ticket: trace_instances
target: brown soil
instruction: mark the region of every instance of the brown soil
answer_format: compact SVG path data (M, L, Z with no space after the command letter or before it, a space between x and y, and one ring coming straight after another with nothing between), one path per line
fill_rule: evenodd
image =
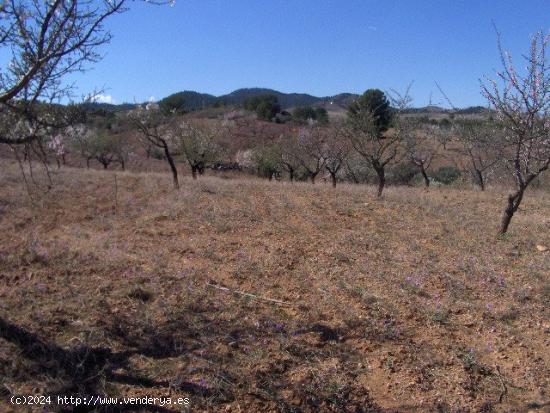
M550 252L538 252L536 245L550 246L550 194L530 191L507 236L495 238L505 193L495 190L484 193L443 188L388 188L382 200L376 200L371 186L340 185L335 191L329 185L204 177L195 182L185 177L180 192L171 191L169 175L117 173L117 197L113 173L65 168L54 172L55 187L31 204L16 165L2 159L0 183L0 411L35 411L9 403L13 394L152 396L190 397L192 411L254 412L495 412L546 411L550 398ZM182 411L171 405L142 411ZM80 406L80 411L121 411ZM61 407L49 406L46 411L61 411Z

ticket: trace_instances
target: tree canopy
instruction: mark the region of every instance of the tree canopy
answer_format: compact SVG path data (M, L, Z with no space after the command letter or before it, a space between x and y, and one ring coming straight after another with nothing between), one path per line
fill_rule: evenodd
M253 97L248 99L244 102L244 108L248 110L256 112L257 116L261 119L270 121L274 116L282 110L278 102L277 97L273 95L267 94Z
M314 108L310 106L304 106L295 108L292 113L293 119L298 122L306 122L310 120L315 121L321 124L328 124L329 120L327 111L323 108Z
M380 89L369 89L362 94L358 99L350 104L348 110L348 115L351 120L359 118L363 115L368 114L372 116L374 125L376 127L378 134L380 134L388 129L394 117L394 112L386 95Z

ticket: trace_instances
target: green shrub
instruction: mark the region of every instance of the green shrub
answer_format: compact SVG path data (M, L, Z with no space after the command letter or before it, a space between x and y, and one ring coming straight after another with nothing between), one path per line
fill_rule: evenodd
M448 185L456 181L461 176L461 172L458 168L451 166L445 166L440 168L433 173L433 178L437 181L446 185Z
M401 185L410 185L411 183L418 173L418 168L412 164L408 162L404 162L398 164L389 170L388 177L388 182L392 184Z
M164 151L161 148L155 147L151 150L150 156L154 159L163 160L165 159L165 155Z
M328 113L326 109L322 108L315 108L315 109L310 106L305 106L303 107L298 107L293 110L292 115L293 118L296 123L303 124L307 123L309 119L310 120L316 121L320 124L325 125L329 123Z

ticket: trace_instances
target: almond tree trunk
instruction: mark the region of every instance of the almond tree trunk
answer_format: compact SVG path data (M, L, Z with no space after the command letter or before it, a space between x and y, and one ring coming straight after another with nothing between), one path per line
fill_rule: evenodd
M378 185L377 196L380 197L382 196L382 193L385 186L385 172L384 167L375 167L375 170L377 174L378 178Z
M507 201L507 205L503 213L501 222L501 226L499 232L501 235L506 233L508 229L510 223L514 214L518 209L523 197L526 186L522 186L516 192L509 194Z
M337 184L336 173L332 173L331 171L330 176L331 174L331 179L333 188L336 188Z
M483 175L481 171L476 169L475 173L476 173L478 184L480 188L481 192L485 190L485 181Z
M347 170L349 174L350 174L352 179L355 184L359 184L360 182L356 175L355 174L352 168L350 167L349 162L346 161Z
M170 166L173 178L173 181L174 189L179 189L179 185L178 174L176 166L172 156L171 155L167 144L164 144L163 148L164 150L165 156Z
M424 180L424 183L427 189L430 185L430 181L425 168L424 169L424 165L422 165L420 169L421 169L421 173Z

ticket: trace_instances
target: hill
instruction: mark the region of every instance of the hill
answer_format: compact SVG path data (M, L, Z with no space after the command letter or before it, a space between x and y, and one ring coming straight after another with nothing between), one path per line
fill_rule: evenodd
M181 106L187 111L191 111L203 109L214 105L219 102L219 98L209 94L194 92L196 91L184 91L182 92L174 93L162 99L158 102L161 106L169 103L176 106Z
M258 96L270 94L276 96L280 105L284 109L288 109L299 106L322 106L331 105L335 108L346 108L358 95L347 93L339 94L334 96L318 97L302 93L284 93L273 89L263 88L242 88L227 94L216 97L212 95L190 91L179 92L162 99L159 103L172 99L181 99L185 101L185 109L190 111L202 109L208 106L220 105L235 106L242 106L247 99Z
M242 106L247 99L258 96L268 94L276 96L282 109L291 109L295 107L304 106L322 107L330 111L337 112L345 111L348 107L359 95L351 93L342 93L331 96L319 97L304 93L286 93L267 88L241 88L227 94L218 96L194 91L183 91L172 94L161 99L158 103L169 102L178 102L187 111L194 111L216 106ZM415 114L445 114L452 113L464 115L483 115L491 112L487 108L480 106L474 106L461 109L448 109L433 105L429 106L408 109L406 113ZM119 105L104 103L87 103L86 105L90 110L123 111L133 108L134 104L125 103Z
M242 105L244 101L252 97L269 94L277 97L278 101L282 108L288 108L298 106L310 106L319 101L319 98L307 94L293 93L283 93L272 89L256 88L245 88L236 90L226 95L221 96L218 98L220 101L230 105Z
M134 108L137 105L129 103L114 104L95 102L88 102L83 104L83 106L86 110L93 111L102 111L113 112L126 111Z

